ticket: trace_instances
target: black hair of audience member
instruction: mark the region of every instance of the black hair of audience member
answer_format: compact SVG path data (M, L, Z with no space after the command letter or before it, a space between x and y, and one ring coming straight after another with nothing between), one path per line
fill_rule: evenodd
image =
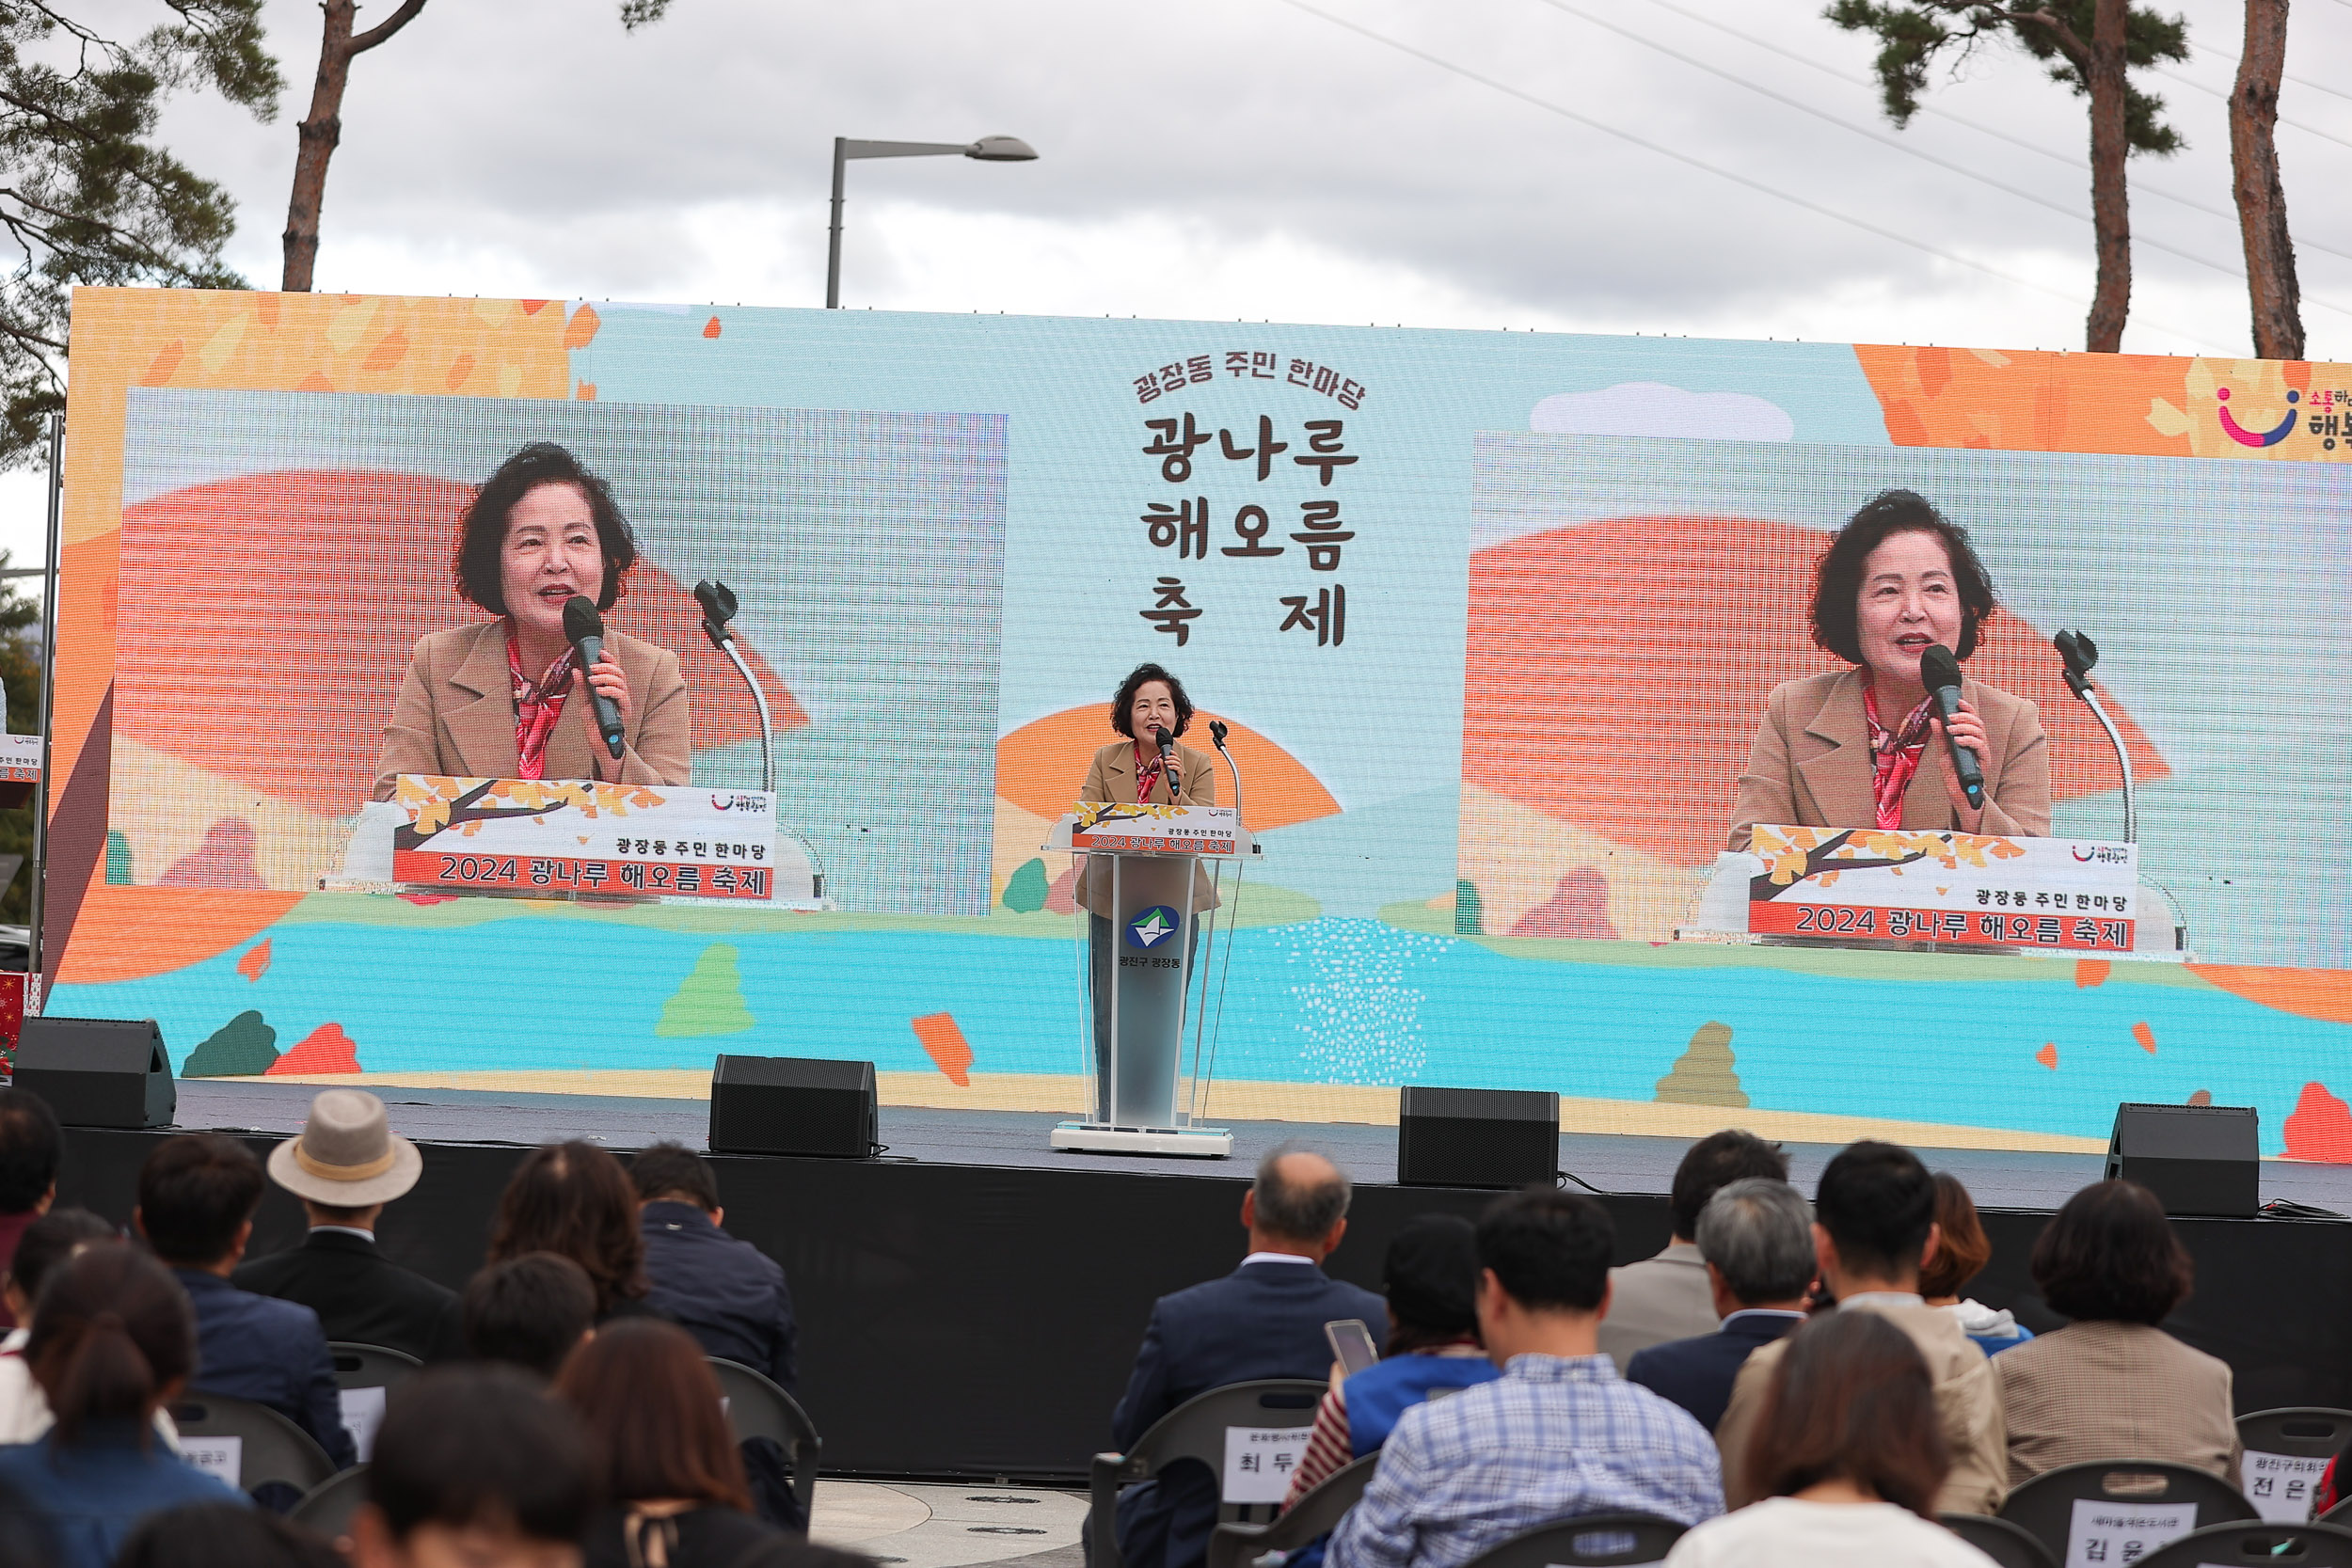
M647 1202L665 1197L683 1198L708 1213L721 1208L716 1178L706 1162L684 1146L674 1142L662 1142L640 1151L631 1161L628 1172L640 1200Z
M555 1393L578 1417L601 1460L600 1491L610 1504L686 1500L750 1513L752 1504L736 1439L727 1426L722 1391L698 1343L685 1330L658 1318L624 1319L609 1325L567 1360L556 1382Z
M61 1161L62 1134L53 1111L40 1097L26 1089L0 1087L0 1213L20 1214L33 1210L53 1194Z
M1937 1196L1932 1177L1914 1153L1899 1145L1864 1139L1847 1147L1832 1159L1819 1180L1814 1215L1836 1244L1838 1259L1847 1273L1883 1278L1897 1278L1916 1271L1935 1219Z
M2113 1179L2094 1183L2075 1193L2040 1233L2030 1256L2029 1272L2049 1307L2072 1320L2121 1322L2156 1326L2187 1298L2194 1285L2194 1264L2153 1194L2137 1183Z
M1455 1215L1425 1214L1412 1220L1390 1242L1383 1262L1383 1288L1391 1319L1384 1354L1394 1355L1479 1338L1475 1296L1481 1270L1474 1226Z
M1615 1243L1613 1225L1607 1212L1592 1198L1549 1187L1533 1187L1502 1195L1489 1205L1474 1228L1479 1267L1493 1272L1502 1290L1522 1307L1537 1310L1594 1312L1605 1297Z
M125 1538L113 1568L347 1568L343 1559L326 1540L264 1509L223 1502L189 1504L149 1515Z
M50 1568L56 1560L55 1543L47 1521L37 1506L12 1487L0 1482L0 1563L11 1568Z
M405 1545L421 1528L435 1526L453 1532L477 1528L544 1542L577 1543L596 1502L591 1457L580 1422L533 1380L513 1368L463 1363L431 1368L401 1384L389 1396L366 1476L366 1500L353 1523L355 1537Z
M641 1299L647 1291L637 1193L622 1164L609 1150L582 1139L540 1146L523 1157L501 1193L486 1258L495 1262L541 1250L569 1258L586 1272L596 1291L598 1322L611 1315L621 1301Z
M120 1233L109 1221L80 1207L53 1208L23 1231L7 1269L8 1284L24 1297L28 1306L37 1301L41 1285L57 1265L73 1255L78 1248L95 1242L119 1241Z
M1863 1311L1834 1311L1813 1317L1798 1328L1775 1369L1745 1458L1751 1495L1761 1497L1792 1496L1824 1481L1840 1478L1865 1492L1933 1521L1935 1498L1950 1465L1927 1364L1908 1336L1881 1315Z
M136 1215L139 1229L158 1258L175 1266L200 1268L217 1262L235 1247L240 1230L251 1218L267 1188L263 1164L238 1139L218 1133L183 1133L162 1140L144 1161L137 1179Z
M594 1328L596 1307L596 1290L584 1270L569 1259L553 1253L536 1252L483 1266L468 1283L460 1303L463 1332L468 1353L477 1360L513 1364L552 1380L568 1355Z
M1673 1178L1670 1197L1674 1239L1685 1242L1694 1241L1699 1215L1717 1191L1736 1180L1757 1178L1787 1181L1789 1159L1781 1145L1740 1129L1724 1129L1700 1139L1686 1151Z
M93 1422L135 1422L142 1447L153 1436L148 1422L154 1409L194 1372L197 1348L195 1317L185 1292L161 1263L128 1245L89 1247L69 1258L46 1278L24 1354L54 1414L56 1441L72 1447Z

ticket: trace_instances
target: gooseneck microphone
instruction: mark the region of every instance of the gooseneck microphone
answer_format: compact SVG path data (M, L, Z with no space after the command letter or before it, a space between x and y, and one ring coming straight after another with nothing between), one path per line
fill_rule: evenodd
M596 605L586 596L575 594L565 602L563 613L564 633L574 647L583 680L602 656L605 628ZM626 732L618 705L590 685L586 687L596 722L611 755L615 761L623 759Z
M1960 712L1962 674L1956 657L1948 648L1939 643L1930 645L1920 657L1920 678L1945 725L1945 736L1954 773L1972 809L1981 809L1985 800L1981 765L1975 752L1953 739L1949 726Z
M1173 737L1168 729L1155 726L1152 732L1168 783L1171 803L1179 803L1183 788L1178 761L1174 751Z

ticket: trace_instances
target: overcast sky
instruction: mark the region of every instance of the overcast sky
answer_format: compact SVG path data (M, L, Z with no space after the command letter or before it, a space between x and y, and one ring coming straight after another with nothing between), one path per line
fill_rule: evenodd
M2092 277L2084 105L2014 50L1994 45L1936 87L1908 131L1886 125L1868 78L1869 43L1820 21L1821 0L1202 0L1152 8L1089 0L675 1L663 24L626 35L611 0L436 0L398 39L356 61L325 206L317 280L322 290L820 305L832 136L954 141L1002 132L1030 140L1041 161L1006 166L942 157L851 165L844 303L878 309L1388 324L2079 348ZM2133 159L2136 283L2129 351L2250 353L2223 103L2242 35L2242 0L2184 0L2196 53L2175 76L2142 73L2190 146L2174 159ZM271 0L269 33L291 87L274 124L197 99L174 105L164 133L175 152L234 193L241 225L228 259L259 286L275 286L295 133L315 65L320 12L309 0ZM2352 359L2352 98L2289 81L2280 140L2302 277L2310 357ZM2352 0L2301 0L2293 16L2287 71L2352 94ZM40 487L14 475L0 483L0 540L24 562L40 555ZM107 0L103 8L147 18L154 0Z

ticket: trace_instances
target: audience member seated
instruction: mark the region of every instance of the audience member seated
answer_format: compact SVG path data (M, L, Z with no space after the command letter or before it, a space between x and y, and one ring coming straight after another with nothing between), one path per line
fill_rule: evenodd
M2007 1440L1999 1386L1982 1350L1967 1338L1953 1315L1926 1306L1919 1291L1919 1271L1936 1248L1935 1189L1931 1177L1908 1148L1867 1139L1850 1146L1830 1161L1817 1187L1815 1237L1820 1278L1840 1311L1866 1310L1880 1313L1913 1340L1930 1370L1950 1465L1936 1503L1936 1513L1993 1513L2008 1489ZM1745 1488L1745 1458L1770 1381L1788 1340L1757 1348L1740 1369L1717 1434L1726 1472L1728 1498L1735 1509L1755 1499Z
M1352 1188L1348 1179L1325 1154L1286 1143L1264 1156L1240 1209L1250 1250L1233 1274L1161 1298L1154 1304L1127 1388L1113 1416L1112 1447L1124 1452L1165 1415L1197 1395L1224 1385L1270 1378L1324 1379L1332 1362L1324 1324L1334 1320L1362 1319L1379 1341L1385 1328L1386 1304L1371 1291L1327 1277L1320 1265L1343 1240ZM1219 1479L1204 1465L1182 1461L1121 1494L1118 1513L1118 1544L1129 1568L1196 1568L1204 1560L1219 1501Z
M1623 1373L1635 1353L1648 1346L1714 1333L1720 1323L1694 1233L1699 1216L1716 1192L1732 1181L1750 1179L1787 1180L1788 1162L1781 1147L1741 1130L1726 1129L1700 1140L1686 1152L1674 1177L1671 1193L1672 1236L1668 1245L1655 1257L1613 1270L1613 1307L1600 1330L1600 1346Z
M1476 1310L1487 1354L1503 1370L1500 1379L1406 1409L1387 1440L1367 1494L1332 1534L1327 1568L1453 1568L1517 1533L1542 1524L1596 1513L1632 1510L1692 1525L1721 1513L1723 1500L1717 1452L1706 1431L1680 1407L1622 1379L1597 1345L1597 1329L1610 1306L1613 1227L1605 1211L1590 1197L1540 1187L1507 1195L1489 1207L1475 1231L1481 1275Z
M468 1354L479 1360L506 1363L552 1381L569 1354L595 1334L596 1294L588 1275L570 1259L551 1253L527 1253L505 1261L485 1265L471 1278L462 1298L463 1336Z
M329 1339L398 1349L421 1359L453 1354L459 1346L455 1292L384 1258L374 1233L385 1206L412 1190L421 1172L421 1156L413 1142L391 1132L382 1100L359 1089L334 1088L315 1097L302 1133L274 1148L267 1164L271 1180L302 1201L310 1227L303 1243L295 1248L244 1263L231 1277L241 1289L310 1307Z
M0 1290L19 1324L29 1325L42 1282L61 1264L91 1243L114 1243L119 1240L113 1227L98 1216L79 1208L52 1209L23 1232L8 1267L5 1288ZM53 1418L47 1401L23 1353L30 1336L29 1326L18 1326L0 1338L0 1445L33 1442L51 1428ZM167 1414L159 1416L159 1428L177 1437Z
M151 1515L126 1539L113 1568L348 1568L342 1555L325 1540L262 1509L214 1502L187 1505Z
M1927 1365L1908 1337L1877 1313L1828 1312L1804 1325L1789 1339L1765 1392L1742 1490L1764 1500L1697 1527L1680 1538L1665 1559L1666 1568L1984 1568L1992 1560L1934 1521L1935 1501L1949 1464Z
M218 1133L188 1133L164 1139L149 1155L139 1172L134 1223L160 1259L170 1266L194 1307L199 1348L193 1390L246 1400L275 1409L310 1433L339 1469L356 1463L356 1448L342 1422L332 1359L316 1313L307 1307L241 1291L229 1277L245 1252L265 1181L261 1163L237 1140Z
M1387 1325L1384 1358L1351 1377L1334 1363L1330 1389L1320 1402L1308 1448L1290 1483L1285 1509L1345 1464L1379 1449L1402 1411L1429 1398L1435 1389L1456 1390L1499 1376L1477 1335L1476 1294L1479 1273L1473 1227L1459 1216L1430 1214L1412 1220L1390 1243L1382 1267ZM1311 1568L1321 1552L1310 1559L1295 1553L1289 1568Z
M586 1273L596 1293L596 1323L617 1317L657 1315L644 1300L648 1289L637 1196L623 1166L612 1153L596 1144L578 1140L536 1148L521 1161L502 1193L486 1259L494 1264L532 1252L551 1252L570 1259Z
M0 1562L14 1568L55 1568L56 1559L47 1522L31 1501L5 1483L0 1483Z
M25 1089L0 1088L0 1270L8 1267L18 1241L30 1225L47 1212L54 1201L62 1148L61 1130L50 1107L37 1095ZM0 1304L0 1330L20 1327L24 1320L7 1304Z
M528 1376L510 1368L462 1364L432 1368L391 1391L366 1477L366 1498L352 1516L350 1560L357 1568L580 1568L580 1544L596 1501L592 1462L578 1420Z
M127 1244L101 1244L86 1248L54 1271L44 1285L25 1353L56 1419L53 1428L36 1443L0 1449L0 1483L12 1488L46 1516L58 1568L107 1568L136 1522L153 1512L200 1500L246 1506L243 1494L188 1465L158 1440L152 1425L156 1412L183 1389L197 1360L196 1329L186 1296L160 1264Z
M2071 1197L2038 1237L2030 1258L2030 1274L2048 1307L2074 1321L1994 1359L2008 1423L2008 1481L2012 1487L2050 1469L2074 1463L2123 1458L2163 1460L2194 1466L2236 1484L2240 1447L2233 1421L2232 1370L2225 1362L2183 1344L2157 1325L2190 1294L2194 1267L2154 1196L2136 1183L2112 1180L2090 1185Z
M650 1307L684 1327L708 1354L761 1370L787 1392L797 1391L797 1328L791 1297L782 1268L755 1246L726 1233L715 1177L707 1163L681 1145L664 1142L637 1154L628 1170L639 1199Z
M1648 1347L1634 1354L1625 1375L1681 1406L1711 1432L1723 1417L1739 1370L1756 1348L1785 1337L1805 1320L1804 1305L1817 1273L1811 1210L1798 1191L1784 1181L1753 1177L1726 1185L1710 1199L1697 1221L1696 1237L1721 1328L1713 1333Z
M2032 1331L2016 1323L2012 1313L1961 1297L1960 1291L1991 1261L1992 1248L1966 1187L1948 1172L1934 1173L1938 1240L1933 1255L1923 1264L1920 1280L1925 1304L1950 1312L1969 1337L1990 1355L2034 1338Z
M569 1359L556 1380L556 1395L578 1414L594 1453L600 1456L599 1493L605 1503L584 1536L585 1568L639 1568L657 1562L671 1568L719 1568L783 1561L785 1536L753 1516L743 1467L723 1410L721 1391L698 1343L681 1328L658 1320L643 1319L612 1323Z

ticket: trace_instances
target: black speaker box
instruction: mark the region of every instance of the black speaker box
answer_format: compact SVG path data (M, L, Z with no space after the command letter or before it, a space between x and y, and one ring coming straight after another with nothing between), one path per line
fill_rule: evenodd
M2106 1178L2127 1180L2151 1189L2169 1214L2252 1218L2258 1212L2258 1114L2255 1108L2125 1102L2119 1104L2106 1165Z
M176 1085L156 1022L35 1016L24 1020L11 1085L33 1092L47 1103L63 1125L114 1129L147 1129L171 1126L176 1111Z
M813 1156L861 1159L871 1157L877 1143L877 1095L875 1070L872 1062L723 1055L716 1057L712 1084L708 1148L715 1152Z
M1555 1182L1559 1166L1559 1095L1553 1092L1409 1086L1401 1089L1396 1176L1400 1184L1504 1189Z

